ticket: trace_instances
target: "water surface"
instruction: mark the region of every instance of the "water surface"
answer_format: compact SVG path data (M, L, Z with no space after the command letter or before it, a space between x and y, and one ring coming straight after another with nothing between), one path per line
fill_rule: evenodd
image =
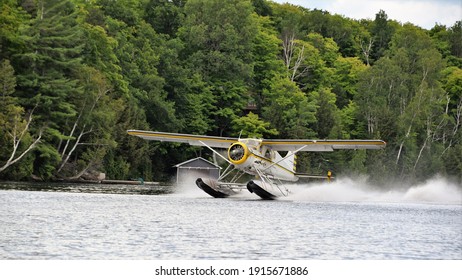
M462 204L360 201L312 201L298 198L273 201L265 201L245 195L234 199L215 199L199 192L155 195L98 193L26 191L14 189L0 190L0 259L258 259L462 259Z

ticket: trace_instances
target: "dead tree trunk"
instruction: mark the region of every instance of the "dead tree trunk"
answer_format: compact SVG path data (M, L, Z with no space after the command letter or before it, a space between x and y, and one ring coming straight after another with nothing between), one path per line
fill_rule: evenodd
M364 56L365 57L367 66L370 66L370 63L369 58L370 54L373 44L373 40L374 39L370 38L368 43L362 42L364 41L360 40L360 46Z
M12 138L12 151L10 157L4 165L0 167L0 172L2 172L12 165L20 160L33 149L34 149L41 139L42 135L42 130L40 130L38 135L36 139L31 143L27 149L23 151L20 155L16 157L17 152L20 145L24 137L28 131L32 121L33 109L29 115L29 116L25 126L23 130L18 133L18 129L15 123L13 130L10 134Z

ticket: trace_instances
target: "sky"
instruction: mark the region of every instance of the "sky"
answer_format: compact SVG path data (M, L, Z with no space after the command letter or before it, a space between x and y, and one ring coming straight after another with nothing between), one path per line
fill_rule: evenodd
M355 19L374 19L376 13L383 9L388 16L388 19L396 20L402 23L410 22L426 29L431 29L437 23L450 27L454 25L456 21L462 20L462 0L328 0L324 1L320 0L271 0L280 3L289 3L302 6L311 9L320 9L325 10L333 14L338 14Z

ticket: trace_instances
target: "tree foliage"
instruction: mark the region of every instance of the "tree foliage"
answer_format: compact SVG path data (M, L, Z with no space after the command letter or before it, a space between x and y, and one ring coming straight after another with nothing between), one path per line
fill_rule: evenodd
M323 173L329 168L337 173L368 174L375 180L387 181L391 178L410 180L424 180L438 173L462 180L462 167L462 73L461 20L450 26L437 25L428 31L408 23L403 24L389 19L385 11L378 11L374 19L354 20L324 11L264 0L141 0L49 0L0 0L0 178L17 180L30 179L90 178L96 172L105 172L109 178L123 179L143 177L148 180L168 180L174 164L200 154L201 150L187 146L143 141L126 135L127 128L231 136L277 138L381 138L389 143L384 151L348 151L324 155L313 153L299 158L299 170Z

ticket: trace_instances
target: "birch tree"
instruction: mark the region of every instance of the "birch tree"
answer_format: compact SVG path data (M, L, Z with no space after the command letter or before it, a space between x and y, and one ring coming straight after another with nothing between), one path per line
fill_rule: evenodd
M84 87L84 91L82 95L77 97L75 102L78 113L72 120L71 130L67 133L62 133L66 136L59 149L62 160L56 172L60 173L66 165L73 154L75 154L78 147L85 146L85 148L81 148L80 154L91 151L96 155L98 150L108 148L104 146L114 146L110 137L110 131L112 131L112 127L115 123L117 108L121 109L116 101L111 101L110 97L111 87L102 73L90 67L82 69L82 78ZM80 170L74 170L72 177L79 177L94 164L103 159L96 156L85 162L81 162Z
M39 144L42 137L42 129L38 132L34 140L30 134L30 129L33 118L34 108L26 114L23 108L17 105L17 98L13 97L16 85L16 79L13 68L10 64L9 60L4 60L0 62L0 129L0 173L4 171L9 167L19 161L28 154Z
M33 174L43 179L51 179L60 160L60 156L57 150L59 144L65 136L61 133L67 125L68 119L78 114L70 97L79 95L82 91L77 76L82 63L81 53L83 44L81 39L82 31L78 26L76 5L71 0L37 1L36 10L31 10L37 14L26 27L22 29L22 36L27 37L27 43L21 53L16 56L16 68L18 72L18 80L17 93L21 100L22 106L27 110L34 108L35 119L34 130L43 129L42 144L37 148Z

